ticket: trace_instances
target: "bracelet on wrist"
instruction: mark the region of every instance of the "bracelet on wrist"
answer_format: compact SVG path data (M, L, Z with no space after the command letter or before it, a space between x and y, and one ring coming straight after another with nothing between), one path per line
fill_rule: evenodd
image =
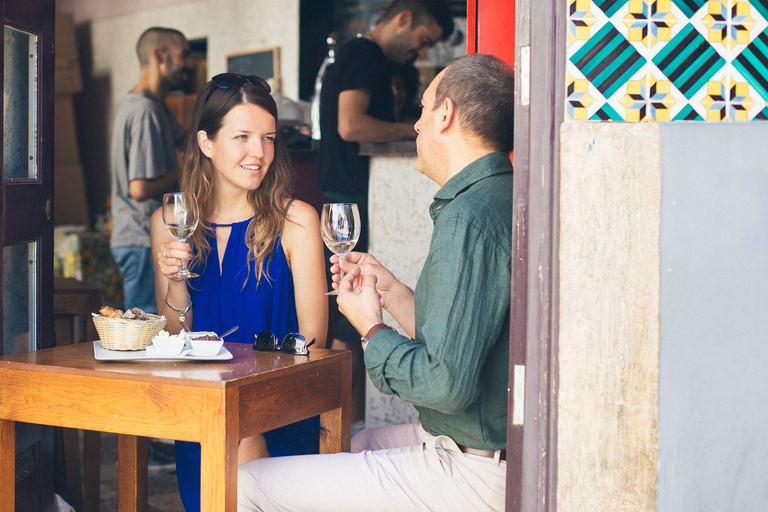
M166 305L179 314L179 320L182 325L185 319L185 315L190 309L192 305L191 298L188 306L183 310L181 310L172 304L169 299L169 289L167 289L165 297L165 301Z

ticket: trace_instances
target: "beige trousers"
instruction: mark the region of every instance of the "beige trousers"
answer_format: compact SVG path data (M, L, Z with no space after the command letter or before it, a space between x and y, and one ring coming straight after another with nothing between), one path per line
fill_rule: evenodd
M498 451L495 457L464 454L448 436L431 436L419 424L364 429L352 439L352 453L283 457L253 460L240 466L238 473L238 511L289 512L388 512L433 511L438 512L503 511L505 502L506 462L498 460Z

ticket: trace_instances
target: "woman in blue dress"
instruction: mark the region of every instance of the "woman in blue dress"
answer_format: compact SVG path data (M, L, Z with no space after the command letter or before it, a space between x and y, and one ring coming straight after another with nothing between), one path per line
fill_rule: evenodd
M226 73L215 77L207 83L196 100L183 150L181 169L181 190L195 193L199 204L200 223L189 244L175 241L165 229L159 209L151 219L151 236L155 270L156 295L160 313L168 317L167 330L172 333L181 331L180 315L185 317L184 324L191 330L221 333L236 325L240 328L227 338L228 342L253 343L255 333L269 329L280 339L290 332L300 332L309 339L316 338L318 347L324 347L327 327L327 304L322 242L317 214L309 204L289 198L290 173L284 149L276 140L277 109L268 84L259 77ZM238 464L260 457L318 453L319 419L314 418L240 441ZM187 512L200 511L200 444L176 441L176 469L182 500ZM179 271L183 259L199 277L186 280L176 280L169 278Z

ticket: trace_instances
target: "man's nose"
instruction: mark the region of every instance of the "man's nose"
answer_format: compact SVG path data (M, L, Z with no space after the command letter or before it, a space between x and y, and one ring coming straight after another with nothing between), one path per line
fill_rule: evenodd
M421 60L425 58L430 48L431 47L427 44L426 44L422 46L417 50L418 59Z

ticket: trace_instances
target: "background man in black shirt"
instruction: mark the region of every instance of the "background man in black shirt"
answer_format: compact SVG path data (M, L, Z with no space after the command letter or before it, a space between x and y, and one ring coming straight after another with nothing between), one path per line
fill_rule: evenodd
M424 57L434 43L449 36L455 27L445 0L392 0L374 29L363 37L350 41L341 47L334 64L329 67L323 81L320 108L321 141L318 163L318 184L324 195L324 202L358 203L363 227L355 251L367 252L368 248L368 191L369 169L368 157L359 155L359 142L387 142L417 138L412 122L398 122L392 88L391 64L407 64ZM353 351L353 389L352 422L362 420L364 408L364 373L359 336L343 315L338 314L335 298L331 298L332 348L347 349Z

